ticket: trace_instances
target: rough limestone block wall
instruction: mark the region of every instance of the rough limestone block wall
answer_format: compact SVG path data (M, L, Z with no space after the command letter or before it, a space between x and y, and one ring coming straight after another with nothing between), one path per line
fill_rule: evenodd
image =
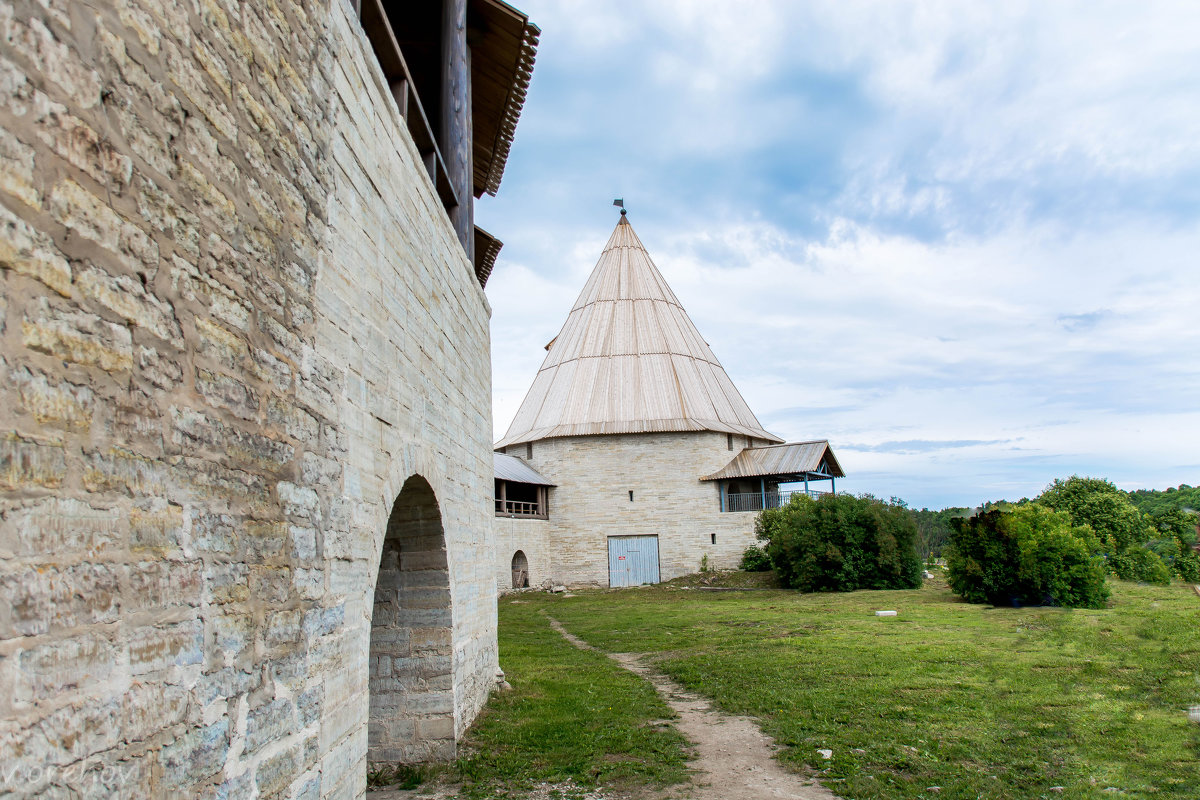
M19 797L361 797L365 785L370 620L383 537L393 502L408 476L421 474L435 493L446 540L452 608L453 715L436 730L413 729L413 741L443 744L464 729L485 699L496 668L488 308L380 80L347 0L193 0L15 0L0 4L0 603L0 761L4 791Z
M335 3L331 26L331 47L338 55L330 75L335 97L333 127L342 135L330 143L336 171L341 177L330 204L329 224L336 233L316 294L320 356L346 370L343 400L337 412L348 444L341 502L352 511L332 553L348 584L364 589L348 597L345 628L363 659L368 650L374 584L387 518L406 478L417 473L426 479L436 494L446 538L452 606L453 731L418 722L408 759L452 757L453 739L464 731L486 699L498 669L492 524L494 482L491 442L490 310L392 101L388 100L377 64L347 3ZM347 695L356 721L366 716L365 683Z
M528 563L529 588L551 586L555 575L553 568L556 556L549 537L551 526L550 520L504 517L496 516L494 520L496 559L496 581L499 592L512 589L512 578L511 565L514 554L519 550L525 553ZM555 514L556 488L549 488L549 506L551 515Z
M724 432L683 432L562 437L534 442L531 466L555 484L547 537L552 546L550 579L555 583L608 585L607 537L617 535L659 535L660 579L665 580L698 571L706 553L713 568L736 568L746 547L754 543L754 513L721 513L716 483L697 480L720 469L734 457Z

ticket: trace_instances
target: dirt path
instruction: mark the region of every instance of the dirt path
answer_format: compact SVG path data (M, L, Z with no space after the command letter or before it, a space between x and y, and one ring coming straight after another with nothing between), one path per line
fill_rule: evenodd
M704 698L688 692L669 678L655 670L635 654L609 653L610 657L626 669L649 681L679 717L675 727L695 746L696 758L692 765L696 772L690 786L670 790L661 797L695 800L758 800L762 798L777 798L791 800L837 800L836 796L818 784L786 771L772 756L778 747L750 718L729 715L712 708ZM557 620L550 618L551 627L577 648L602 652L567 631Z
M785 770L773 757L778 746L750 718L729 715L713 709L704 698L688 692L669 678L655 670L635 654L605 653L623 667L650 682L679 718L671 723L693 744L696 755L690 766L695 772L690 783L648 795L646 800L839 800L828 789ZM368 800L446 800L458 794L453 786L435 785L412 791L395 790L374 790L367 793ZM606 800L605 790L584 790L569 784L542 784L529 795L529 800L548 800L566 795L589 800ZM558 621L547 615L551 626L570 643L580 649L603 652L567 631Z

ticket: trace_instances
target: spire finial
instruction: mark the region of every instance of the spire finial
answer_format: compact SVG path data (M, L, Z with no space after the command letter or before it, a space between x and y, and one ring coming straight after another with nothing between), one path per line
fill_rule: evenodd
M621 208L620 214L623 218L627 214L627 210L625 209L624 204L623 198L618 198L613 200L613 205Z

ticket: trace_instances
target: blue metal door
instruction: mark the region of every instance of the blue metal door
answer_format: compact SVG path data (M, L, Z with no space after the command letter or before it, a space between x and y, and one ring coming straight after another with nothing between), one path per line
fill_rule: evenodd
M654 535L646 536L620 536L608 537L610 586L615 587L659 583L659 564L658 537Z

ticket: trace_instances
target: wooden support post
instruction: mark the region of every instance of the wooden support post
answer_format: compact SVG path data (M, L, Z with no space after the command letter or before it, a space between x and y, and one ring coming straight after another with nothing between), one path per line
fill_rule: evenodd
M502 480L500 483L500 509L502 513L507 513L507 508L506 491L507 481Z
M449 181L458 202L456 206L447 208L452 224L467 255L473 259L472 168L472 135L470 57L466 38L467 0L443 0L442 39L442 82L440 148L445 164Z
M401 117L407 120L408 116L408 82L404 79L399 79L392 82L389 88L396 103Z
M836 484L835 479L832 475L830 478L831 482L831 494L836 494Z
M725 513L726 509L726 495L727 487L724 481L719 481L718 484L719 495L720 511Z
M809 489L808 474L807 471L804 475L804 491L806 496L809 496Z
M761 494L762 510L766 510L767 507L766 503L765 490L765 477L760 478Z

